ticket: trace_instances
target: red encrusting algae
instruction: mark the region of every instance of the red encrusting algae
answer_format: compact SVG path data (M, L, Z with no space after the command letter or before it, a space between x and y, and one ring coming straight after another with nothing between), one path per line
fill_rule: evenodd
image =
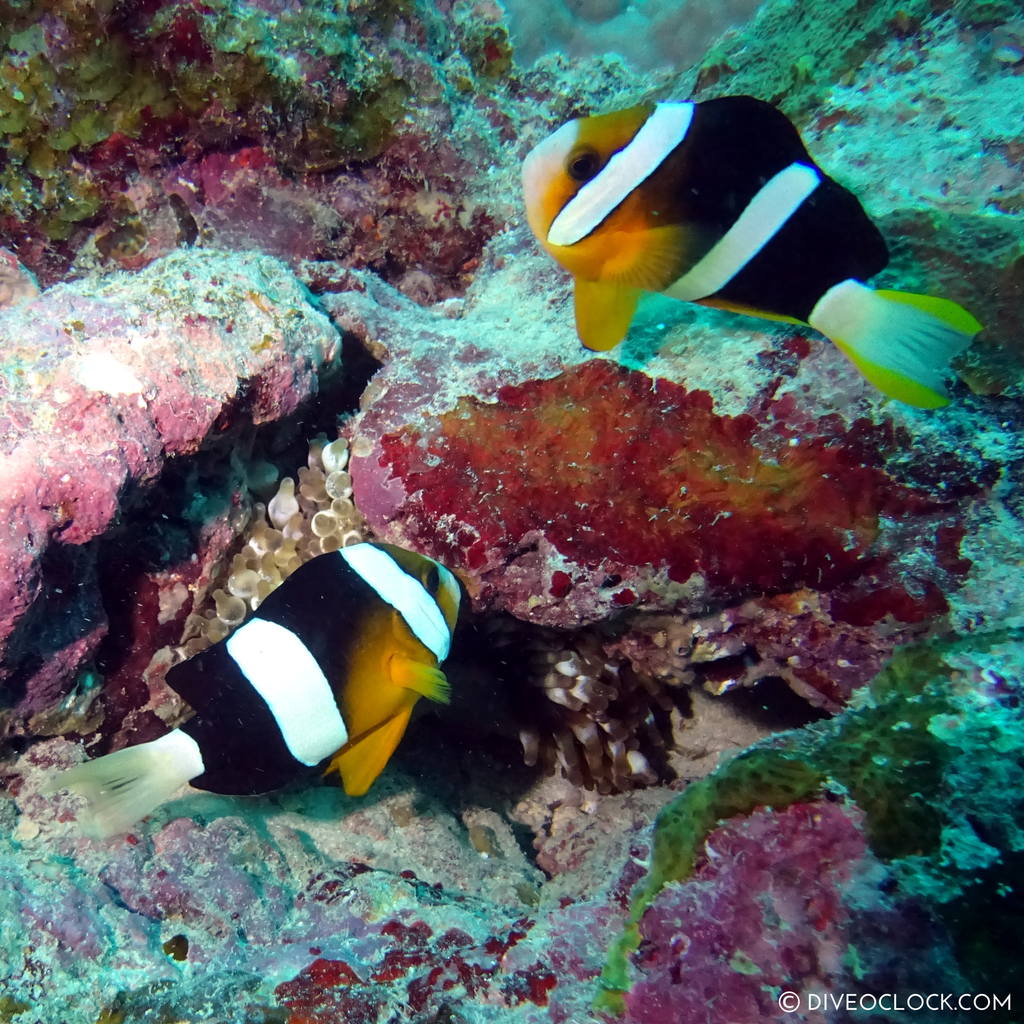
M450 928L434 940L432 929L422 919L409 924L393 919L380 927L380 934L392 943L376 966L367 972L366 981L345 961L319 957L301 971L297 977L276 987L276 996L289 1012L288 1024L332 1024L339 1020L362 1022L374 1021L381 1006L392 1003L388 996L395 985L404 990L403 1002L419 1015L430 1009L440 1014L448 1002L482 995L511 1007L527 1002L544 1007L558 980L554 972L539 961L529 967L503 971L503 961L508 951L528 935L534 921L521 917L508 928L478 943L462 929Z
M750 415L719 415L709 394L594 359L551 378L498 389L496 403L465 397L430 430L408 426L381 438L381 462L405 487L405 527L434 554L472 572L490 564L497 550L510 557L542 536L570 566L547 575L543 589L556 599L566 596L579 579L571 574L573 564L592 576L601 573L626 585L609 593L612 603L622 608L644 598L644 587L628 575L636 568L662 569L675 584L701 576L706 595L721 601L806 587L830 591L870 576L878 587L898 585L886 577L887 559L877 550L882 518L915 519L923 536L947 529L952 503L893 478L869 443L845 444L841 435L802 436L780 416L762 423ZM894 595L888 610L899 616L923 617ZM929 613L936 602L924 596Z

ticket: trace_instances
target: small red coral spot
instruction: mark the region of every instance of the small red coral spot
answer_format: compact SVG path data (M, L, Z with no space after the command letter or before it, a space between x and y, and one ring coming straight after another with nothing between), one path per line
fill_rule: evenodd
M319 958L306 968L310 980L320 987L334 987L345 985L360 984L361 980L348 964L341 960L335 960Z
M613 603L619 606L627 606L633 604L637 600L635 592L628 587L614 594L612 599Z
M557 985L557 979L553 973L544 969L539 961L529 969L516 971L506 987L510 998L514 1003L521 1003L528 1000L539 1006L546 1006L548 1002L548 993Z
M488 38L484 44L484 53L485 61L489 63L499 60L502 56L502 52L497 43L494 39Z
M564 598L572 588L572 579L568 574L560 570L556 570L552 575L549 591L551 595L559 599Z

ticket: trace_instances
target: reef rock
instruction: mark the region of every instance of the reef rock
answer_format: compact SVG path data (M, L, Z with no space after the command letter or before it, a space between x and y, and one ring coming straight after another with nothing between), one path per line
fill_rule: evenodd
M189 602L189 590L231 538L232 495L245 485L244 467L231 459L250 449L255 428L288 417L317 390L321 376L340 364L340 336L284 267L273 258L184 251L159 261L141 273L53 287L32 301L0 313L0 344L5 354L0 379L0 436L3 442L3 486L0 490L0 675L11 731L21 731L32 714L52 711L74 685L77 672L93 659L114 618L124 612L120 644L134 687L157 647L180 639L181 607ZM135 560L124 558L129 525L137 514L145 522ZM220 477L215 487L197 486L204 473ZM144 688L125 703L144 704L148 696Z
M339 259L356 266L371 266L401 286L439 299L462 289L481 246L499 225L466 183L491 162L509 125L496 106L479 118L463 118L452 97L491 93L511 62L508 36L496 7L423 3L278 3L160 0L140 6L86 6L65 2L20 4L0 23L0 71L9 87L0 98L0 128L8 144L0 174L0 223L22 259L47 284L94 267L137 269L174 248L192 243L272 253L286 259Z
M38 285L33 275L21 265L13 253L6 249L0 249L0 310L37 296L39 292Z
M0 969L1 1007L12 1014L30 1005L40 1021L88 1024L101 1015L147 1020L149 1013L238 1024L261 1019L333 1024L339 1020L370 1023L400 1010L426 1022L473 1006L480 1020L528 1022L584 1020L608 941L623 922L624 908L611 893L618 878L579 873L577 899L541 901L542 876L511 837L496 837L484 856L448 805L421 792L412 777L392 770L368 802L351 800L335 786L308 786L268 798L241 800L194 793L163 809L138 832L100 843L83 838L72 818L76 798L40 796L46 772L80 756L66 739L37 745L3 774L8 798L0 804L0 827L10 836L0 847L0 872L10 881L0 896L3 937L11 954Z
M1019 629L904 649L861 695L860 703L823 726L782 733L743 752L667 804L654 827L648 873L633 890L629 921L603 972L601 1004L635 1022L705 1022L709 999L734 1021L836 1019L828 1011L886 1011L886 1020L901 1020L924 992L977 993L944 1011L992 1010L992 1020L1008 1019L1021 987L1001 936L1017 917L1006 881L1015 870L1022 852L1019 675L1021 636ZM880 993L890 993L890 1006L879 1003Z

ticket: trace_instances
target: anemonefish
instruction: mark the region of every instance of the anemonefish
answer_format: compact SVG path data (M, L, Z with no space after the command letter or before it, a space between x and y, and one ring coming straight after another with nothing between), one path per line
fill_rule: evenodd
M308 561L266 598L252 618L227 638L168 670L166 681L196 712L192 718L163 737L109 754L55 775L47 789L69 789L85 797L89 805L79 820L93 836L110 836L127 830L186 783L203 790L226 794L256 794L276 789L318 766L340 773L347 794L363 795L382 771L404 733L418 698L448 703L450 686L440 666L448 655L460 604L460 586L451 571L431 559L387 544L359 543Z
M570 121L534 148L526 158L522 174L529 226L548 253L574 276L576 329L583 344L595 350L609 350L625 337L642 291L662 292L673 297L767 318L807 324L831 339L879 390L912 405L934 409L949 401L943 381L950 359L966 347L981 325L957 304L945 299L868 288L863 282L883 269L889 260L886 243L853 194L826 175L810 157L793 124L770 104L745 95L694 103L666 102Z

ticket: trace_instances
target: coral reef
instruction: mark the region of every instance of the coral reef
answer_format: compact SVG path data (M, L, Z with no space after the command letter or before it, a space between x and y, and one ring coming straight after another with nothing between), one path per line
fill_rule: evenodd
M830 600L814 590L799 590L789 593L756 598L703 617L688 618L672 615L638 616L627 633L606 645L608 654L626 656L636 672L674 685L699 686L715 695L755 685L768 678L782 678L793 691L814 706L836 712L864 680L881 669L891 649L872 622L853 621L841 614L830 614ZM892 626L901 609L893 609Z
M3 4L0 21L0 73L5 83L0 110L6 157L0 172L0 224L26 263L49 284L71 266L110 265L137 268L177 246L199 240L209 245L265 251L292 258L339 258L374 267L398 283L411 273L440 298L464 287L469 264L497 225L463 186L474 174L473 156L493 159L493 144L454 119L446 97L452 89L478 90L507 65L500 21L475 16L467 26L434 5L374 3L342 8L327 2L276 5L272 16L262 4L167 0L143 5ZM439 144L426 134L426 124L449 126L449 138Z
M551 8L548 30L584 29L530 66L505 17L491 0L59 3L0 2L0 445L0 734L0 943L0 1017L49 1024L143 1021L585 1024L589 1021L823 1020L809 996L950 990L1023 996L1013 956L1023 921L1014 898L1024 856L1021 701L1024 606L1020 420L1022 311L1020 17L1012 0L696 6L575 0ZM793 118L819 162L859 196L889 241L894 260L878 283L953 297L987 325L961 363L952 406L930 415L884 401L814 332L649 297L620 349L597 357L577 343L567 280L535 247L519 215L518 172L525 151L570 116L645 100L745 92L771 99ZM51 771L165 730L182 708L161 680L171 662L227 635L300 560L359 536L413 546L454 566L471 599L449 667L452 706L423 710L370 795L358 800L316 782L248 801L186 791L128 835L97 844L79 834L76 797L44 795ZM690 67L663 67L681 18L696 36L752 12ZM593 47L639 51L644 23L646 72ZM783 986L804 1001L795 1015L778 1008ZM858 1014L902 1021L862 1002Z
M311 787L246 802L197 793L161 810L144 831L99 845L81 838L71 818L75 797L62 798L56 809L38 793L47 769L81 756L64 739L36 745L6 772L8 799L0 809L13 840L2 849L4 916L10 948L29 951L10 966L3 982L12 999L44 1009L55 986L61 993L60 1014L72 1024L109 1014L202 1015L219 1003L225 1022L267 1013L293 1020L375 1019L403 1005L424 1021L455 1014L525 1022L587 1020L604 950L620 929L627 929L602 977L605 1006L621 1006L626 1021L705 1021L710 995L739 1021L773 1019L779 989L810 996L942 990L1012 992L1013 879L1021 853L1020 632L930 645L902 652L857 703L832 721L775 737L738 756L709 778L690 785L650 823L665 793L656 790L614 798L579 831L545 843L546 881L501 830L498 817L479 806L462 820L400 768L386 774L375 802L358 804L333 787ZM474 799L462 776L477 754L449 768L445 785ZM405 763L419 771L421 753Z

